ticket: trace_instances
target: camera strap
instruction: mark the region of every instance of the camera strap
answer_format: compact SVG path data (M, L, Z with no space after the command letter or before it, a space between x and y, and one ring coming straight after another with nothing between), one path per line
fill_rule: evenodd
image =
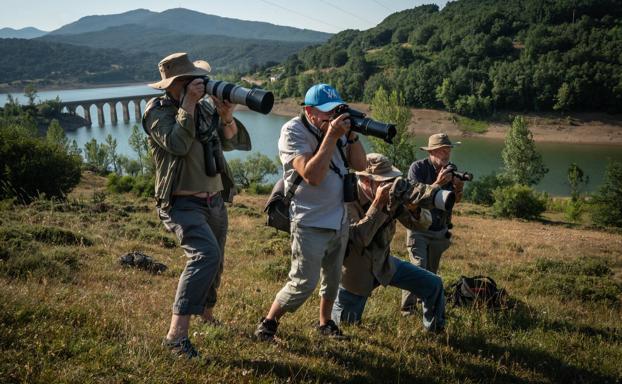
M293 182L293 183L285 195L285 202L288 207L294 195L297 188L302 181L303 180L302 176L294 169L294 173L296 173L296 177ZM315 155L319 149L323 138L317 136L310 128L307 124L308 124L303 113L302 117L305 127L318 139L318 144L314 150L313 155Z

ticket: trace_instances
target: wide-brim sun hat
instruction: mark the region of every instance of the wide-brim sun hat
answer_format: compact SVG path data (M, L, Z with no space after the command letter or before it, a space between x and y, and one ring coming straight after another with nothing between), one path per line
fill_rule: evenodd
M192 77L205 76L209 74L211 70L211 68L208 62L203 60L199 60L191 62L187 54L188 53L174 53L159 61L158 68L161 76L161 80L157 82L148 84L150 87L163 90L167 89L173 82L175 80L182 77Z
M447 147L452 148L456 145L462 144L460 142L452 143L449 138L447 134L443 133L439 133L430 136L428 140L428 145L425 147L420 147L421 150L429 151L440 148Z
M367 177L380 182L390 180L402 175L401 171L393 165L390 159L384 155L377 153L371 153L366 155L366 169L355 173L358 175Z
M304 101L301 105L306 106L311 106L323 112L328 112L340 105L346 104L341 98L337 90L328 84L320 83L309 88L306 93Z

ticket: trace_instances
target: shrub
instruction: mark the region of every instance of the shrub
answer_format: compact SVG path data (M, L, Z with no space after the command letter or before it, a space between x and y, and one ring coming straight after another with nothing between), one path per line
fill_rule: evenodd
M493 191L500 187L508 186L509 182L505 179L493 173L494 174L487 175L467 184L464 195L465 200L477 204L481 204L491 206L494 202Z
M493 210L496 215L503 217L512 217L528 219L534 219L539 217L546 209L546 197L536 192L531 188L525 185L516 184L511 186L498 188L493 191L494 201Z
M622 227L622 162L617 161L608 163L603 183L597 192L593 197L594 208L592 212L592 216L594 223L604 226L609 226Z
M131 192L140 197L149 197L153 196L155 187L154 185L155 181L152 177L140 176L120 176L115 173L108 174L107 187L108 191L115 193L126 193Z
M251 154L244 160L238 159L234 159L229 162L229 164L235 183L243 188L247 188L252 184L259 184L263 183L266 177L272 174L276 174L280 168L275 162L265 155L256 152Z
M0 130L0 177L2 181L0 187L0 198L17 197L20 201L28 203L38 196L43 194L47 197L63 197L79 183L81 175L81 158L77 155L70 155L62 148L55 144L49 143L16 130Z

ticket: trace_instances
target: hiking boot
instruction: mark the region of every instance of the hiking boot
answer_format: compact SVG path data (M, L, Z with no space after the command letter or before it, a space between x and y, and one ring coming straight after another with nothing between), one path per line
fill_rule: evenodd
M179 357L185 357L191 359L199 357L198 353L188 338L189 337L183 337L177 340L171 340L165 339L163 342L163 346L167 348L175 355Z
M333 320L329 320L325 325L318 325L317 330L321 335L337 339L347 339L347 336L344 335L337 325Z
M268 319L264 317L260 321L254 333L255 336L261 341L273 341L278 327L278 322L273 319Z

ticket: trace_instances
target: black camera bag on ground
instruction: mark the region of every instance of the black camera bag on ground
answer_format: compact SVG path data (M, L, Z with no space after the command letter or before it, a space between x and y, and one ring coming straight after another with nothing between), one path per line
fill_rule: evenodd
M453 306L467 306L476 307L485 306L492 309L498 309L507 306L507 292L503 289L499 289L495 281L490 277L478 275L479 276L469 277L461 276L457 281L449 287L449 301L453 302Z

